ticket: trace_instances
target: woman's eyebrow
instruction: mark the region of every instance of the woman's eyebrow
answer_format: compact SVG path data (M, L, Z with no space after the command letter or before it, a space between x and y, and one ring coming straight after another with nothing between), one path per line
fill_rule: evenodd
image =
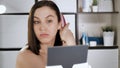
M39 19L39 18L35 16L32 18L36 18Z
M53 17L55 17L53 15L49 15L44 18ZM40 18L36 16L32 17L35 18L39 19Z
M55 17L53 15L50 15L46 16L46 18L51 17Z

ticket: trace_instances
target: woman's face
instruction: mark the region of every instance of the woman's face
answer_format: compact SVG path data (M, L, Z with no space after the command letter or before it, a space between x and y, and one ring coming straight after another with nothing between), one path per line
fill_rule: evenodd
M36 36L41 43L42 44L48 44L55 41L56 34L57 32L61 27L61 25L58 21L57 15L56 15L55 11L50 8L46 6L39 8L35 11L34 17L33 21L34 19L34 23L33 28Z

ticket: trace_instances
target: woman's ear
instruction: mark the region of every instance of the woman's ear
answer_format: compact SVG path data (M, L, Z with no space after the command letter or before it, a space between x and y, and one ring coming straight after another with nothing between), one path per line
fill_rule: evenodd
M58 29L59 31L62 27L62 25L61 20L58 24Z

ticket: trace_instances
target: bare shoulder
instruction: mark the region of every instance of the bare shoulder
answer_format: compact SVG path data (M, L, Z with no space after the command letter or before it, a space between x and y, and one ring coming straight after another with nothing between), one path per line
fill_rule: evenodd
M17 56L18 59L22 59L27 57L28 55L32 54L27 48L29 47L27 46L26 46L22 48L19 52Z
M26 54L29 54L27 48L27 46L26 46L22 48L19 52L17 56L16 63L16 68L25 68L26 63L25 65L26 62L27 64L27 59L26 59L28 55Z
M28 49L27 45L26 47L22 48L19 52L17 56L16 63L16 68L45 68L45 65L47 64L45 64L42 56L34 54L34 53L29 50Z
M26 47L22 48L19 52L17 56L16 63L16 68L34 68L34 63L35 65L34 61L39 59L41 58L39 57L38 59L38 56L33 53L29 50L27 49L27 45ZM38 62L38 63L39 63L40 62ZM36 62L37 62L37 61L36 61Z
M33 55L33 54L29 49L28 51L28 46L26 46L22 48L19 52L17 57L20 58L26 58L27 56L27 59L29 55Z

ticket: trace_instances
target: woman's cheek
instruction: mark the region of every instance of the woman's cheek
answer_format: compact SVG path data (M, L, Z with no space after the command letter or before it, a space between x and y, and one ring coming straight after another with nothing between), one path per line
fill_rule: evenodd
M52 35L56 36L56 34L58 30L56 27L53 27L50 31Z

